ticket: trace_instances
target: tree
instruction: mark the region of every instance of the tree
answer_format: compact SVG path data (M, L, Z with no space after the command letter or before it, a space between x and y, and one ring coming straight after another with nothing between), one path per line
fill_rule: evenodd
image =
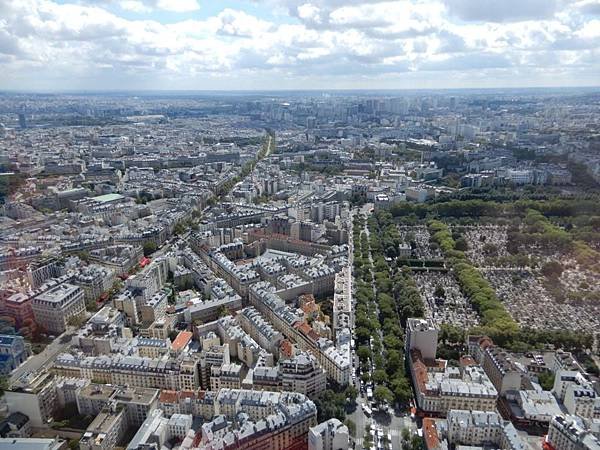
M399 375L392 380L391 385L395 399L398 403L403 404L407 404L411 400L412 396L412 392L410 383L406 377L402 375Z
M356 426L355 422L348 418L347 418L344 422L347 427L348 427L349 433L352 436L356 436Z
M385 386L381 385L377 385L374 390L373 394L375 399L379 403L385 403L390 404L394 401L394 396L390 389Z
M411 450L425 450L425 445L423 439L417 435L413 435L411 439Z
M229 315L230 313L229 309L227 306L223 305L219 310L219 318L225 317Z
M386 361L386 370L389 375L391 375L395 373L401 368L402 364L402 358L400 352L396 350L388 350Z
M373 372L373 381L377 384L383 384L387 382L388 378L387 374L384 370L378 369Z
M467 242L462 236L455 241L455 249L461 251L467 251L469 247Z
M408 447L405 446L406 443L410 443L411 436L410 431L409 429L405 427L405 428L402 429L401 434L401 439L403 443L403 447L402 445L403 450L404 450Z
M67 320L67 324L74 327L78 328L82 326L85 321L85 315L81 314L79 315L72 316Z
M85 251L82 251L75 253L75 257L76 256L84 262L88 263L89 261L89 256L90 258L89 252L84 250Z
M435 286L434 295L436 297L442 298L445 297L445 291L443 287L439 284Z
M561 275L564 269L562 265L557 261L549 261L542 266L541 270L542 274L548 278L553 279L558 279Z
M540 385L544 390L549 391L553 389L555 377L554 373L550 372L543 372L538 375L538 380L540 384Z
M336 392L330 389L326 389L319 398L315 399L315 404L317 407L318 417L318 421L322 422L334 417L342 421L345 419L345 412L346 400L343 392Z
M497 245L491 243L488 243L484 244L483 249L482 248L483 253L489 256L497 256L498 254L498 249Z
M371 350L366 346L360 346L357 350L357 356L358 356L361 363L368 361L371 357Z
M144 243L143 248L144 256L148 257L149 256L153 254L157 249L157 245L153 241L149 241L149 242Z
M355 401L358 396L358 392L355 386L351 384L350 384L346 387L345 392L345 397L351 399L351 401Z
M176 235L180 235L186 232L187 224L182 221L178 221L174 228L174 234Z
M444 343L450 343L455 344L462 343L464 339L464 330L454 325L443 323L440 328L440 333L439 340Z

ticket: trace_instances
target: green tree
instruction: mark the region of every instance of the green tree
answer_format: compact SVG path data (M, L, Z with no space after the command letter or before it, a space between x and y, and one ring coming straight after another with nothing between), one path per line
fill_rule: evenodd
M463 252L468 250L468 243L462 236L455 241L455 249Z
M392 404L393 400L394 400L394 396L390 389L383 385L377 385L374 390L373 394L375 400L379 403L385 403Z
M541 270L542 274L548 278L553 279L558 279L561 275L564 269L562 265L557 261L549 261L542 266Z
M144 243L143 248L144 257L145 256L147 257L153 254L157 249L157 244L152 241L151 241Z
M382 369L378 369L374 371L373 372L373 381L377 384L383 384L387 383L388 377L387 373L383 370Z
M354 421L348 418L344 421L344 424L348 427L349 433L352 437L356 436L356 425Z
M445 291L444 289L440 284L436 285L434 292L434 296L442 298L445 297Z
M408 379L404 375L399 375L394 378L391 383L391 387L396 401L403 405L407 404L412 398L412 392L411 385Z
M361 363L368 361L371 357L371 350L366 346L360 346L357 350L357 356L358 356Z
M345 392L345 397L351 399L351 401L355 401L358 396L358 392L355 386L351 384L350 384L346 387Z
M555 377L554 373L550 372L543 372L538 375L538 380L540 384L540 385L544 390L549 391L553 389Z

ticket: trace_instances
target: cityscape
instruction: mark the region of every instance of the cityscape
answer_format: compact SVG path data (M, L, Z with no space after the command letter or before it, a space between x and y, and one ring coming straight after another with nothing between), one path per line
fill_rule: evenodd
M81 85L68 60L44 62L58 82L54 89L27 83L29 37L16 40L22 48L12 53L8 35L25 22L54 43L76 13L86 17L75 38L67 37L48 54L78 47L85 62L89 41L108 50L112 44L97 37L94 22L120 12L123 23L181 30L188 14L211 14L216 6L194 1L33 2L39 21L29 18L18 1L0 7L0 67L6 68L6 82L0 80L0 450L600 450L600 87L567 81L580 70L584 81L598 63L570 60L550 86L534 74L520 86L482 85L467 69L455 68L439 74L437 85L392 88L376 80L385 70L365 54L356 85L318 83L336 75L324 66L316 86L306 86L294 60L285 76L272 71L258 84L156 86L135 80L146 70L112 68L115 79L93 74L98 83ZM266 36L301 26L323 31L325 42L344 25L372 37L381 30L381 7L396 15L398 2L274 1L271 14L257 1L244 7L265 13L264 21L250 22ZM519 16L485 0L491 11L465 7L467 0L443 6L457 28L471 21L501 28L513 23L532 32L551 15L566 27L575 16L571 5L549 11L536 0L524 1ZM600 3L585 0L576 6L586 37L593 39ZM233 48L240 37L262 51L260 39L232 20L223 45ZM436 15L425 4L408 0L418 23ZM416 62L409 75L432 76L423 62ZM170 65L172 61L156 48L143 50ZM62 30L47 25L53 16L65 18Z

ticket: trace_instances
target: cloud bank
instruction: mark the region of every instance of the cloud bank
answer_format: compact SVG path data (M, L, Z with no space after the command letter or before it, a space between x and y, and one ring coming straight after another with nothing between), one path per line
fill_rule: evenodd
M67 89L212 89L411 88L564 85L597 85L600 81L600 0L400 0L396 1L320 0L268 0L240 1L238 6L203 15L204 3L195 0L76 0L61 3L49 0L6 0L0 3L0 64L3 73L0 89L62 90Z

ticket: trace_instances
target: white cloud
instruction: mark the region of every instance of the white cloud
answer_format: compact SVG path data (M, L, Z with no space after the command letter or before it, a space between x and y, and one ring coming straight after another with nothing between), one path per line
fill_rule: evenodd
M297 7L297 14L300 19L304 21L319 24L321 23L320 10L318 7L310 3L306 3Z
M228 78L227 87L240 87L249 80L262 89L292 83L314 86L313 78L334 87L353 86L361 82L369 87L386 86L394 80L419 80L411 74L427 73L427 84L438 80L439 87L455 83L483 83L482 72L495 75L500 82L513 72L525 85L544 81L543 68L561 66L555 82L571 80L600 70L597 56L600 49L600 20L584 12L594 2L590 0L562 4L557 0L553 12L537 11L538 20L523 18L533 15L532 6L539 0L519 0L524 5L519 13L507 12L503 5L484 13L465 0L344 1L340 0L274 0L291 16L282 22L253 15L240 9L228 8L201 20L193 18L196 14L183 15L182 20L166 24L153 20L129 20L119 15L125 10L141 13L167 9L172 11L198 8L198 1L134 0L71 0L85 3L60 3L56 0L0 0L0 61L4 72L0 88L46 82L55 87L100 83L120 87L134 86L183 88L194 87L202 80L213 84Z
M119 5L122 9L138 13L147 13L153 11L152 7L149 6L138 0L124 0L120 2L119 1Z

